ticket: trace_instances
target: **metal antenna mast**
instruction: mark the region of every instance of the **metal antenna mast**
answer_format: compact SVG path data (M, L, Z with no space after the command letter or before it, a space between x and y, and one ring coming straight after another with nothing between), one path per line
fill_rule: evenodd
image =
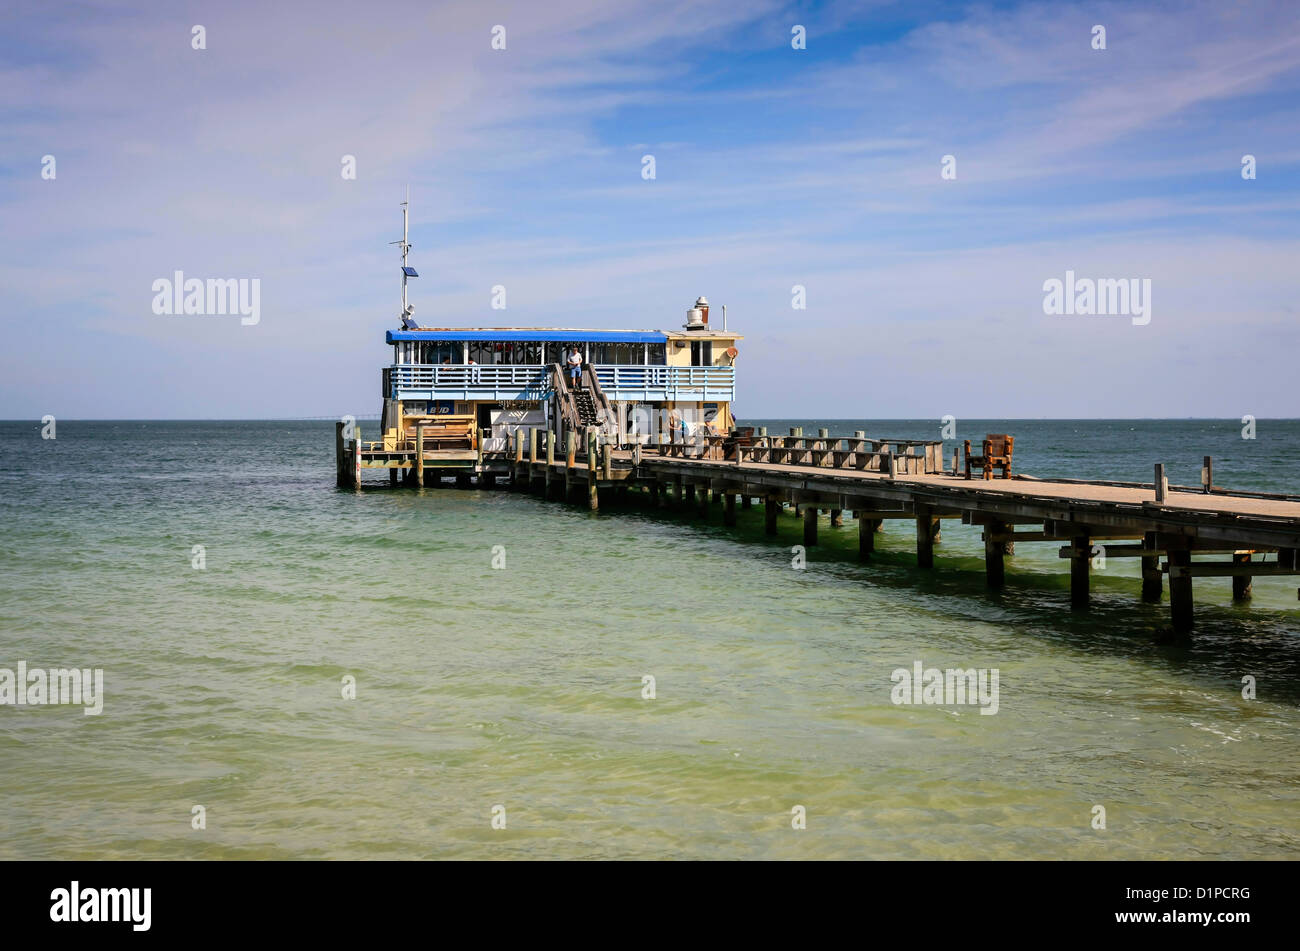
M411 246L409 242L409 213L410 191L408 184L406 201L401 203L403 218L403 239L399 242L390 242L390 244L397 244L401 246L402 260L402 306L401 317L404 328L415 323L412 318L414 308L408 302L407 284L408 278L418 276L414 268L408 266L408 256Z

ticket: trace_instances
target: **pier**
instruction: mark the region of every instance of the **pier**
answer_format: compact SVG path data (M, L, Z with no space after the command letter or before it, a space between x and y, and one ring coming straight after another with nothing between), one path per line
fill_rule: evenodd
M1069 566L1071 608L1088 608L1093 557L1141 559L1140 598L1160 602L1167 577L1172 631L1183 637L1193 631L1193 580L1230 576L1233 600L1249 600L1252 577L1300 574L1300 497L1229 491L1214 485L1208 457L1200 487L1168 485L1161 465L1155 465L1151 484L1015 476L995 479L972 478L944 466L941 442L866 438L866 434L806 436L794 429L789 436L702 436L678 440L674 431L636 434L568 430L564 438L538 427L517 430L503 451L426 448L418 426L414 445L363 444L358 433L349 441L340 422L336 439L339 486L359 489L365 469L387 469L392 484L431 485L449 477L462 486L506 487L600 510L603 500L634 497L651 506L683 508L707 517L710 499L722 501L723 524L735 524L737 507L764 506L766 532L776 534L780 512L792 508L802 519L804 545L816 545L822 512L838 528L847 516L857 521L860 559L870 561L877 533L891 522L914 534L918 570L931 570L944 519L982 527L987 586L1001 588L1015 544L1051 543Z
M686 508L705 518L713 501L721 501L724 525L735 525L738 509L763 504L766 532L777 534L779 513L790 508L802 519L804 546L817 545L822 512L840 529L846 517L857 520L860 558L870 561L878 532L892 522L914 533L917 569L932 572L944 519L981 527L988 587L1001 588L1016 544L1051 543L1069 566L1071 607L1088 608L1093 558L1139 558L1143 600L1162 601L1166 576L1174 635L1185 636L1193 629L1193 579L1230 576L1234 600L1248 600L1253 577L1299 574L1300 497L1231 492L1214 486L1212 461L1206 456L1201 487L1170 486L1159 463L1149 484L1028 477L1013 470L1014 435L989 433L978 448L966 441L964 467L955 453L948 469L942 441L805 433L795 427L787 437L738 426L733 412L742 335L730 328L724 304L720 325L706 296L696 298L680 328L627 330L554 327L422 327L407 300L407 279L419 276L408 260L407 207L403 205L400 329L385 331L393 362L381 370L380 439L365 443L354 420L336 425L337 483L360 490L365 470L386 470L390 484L431 485L451 478L458 486L509 487L599 510L613 500Z

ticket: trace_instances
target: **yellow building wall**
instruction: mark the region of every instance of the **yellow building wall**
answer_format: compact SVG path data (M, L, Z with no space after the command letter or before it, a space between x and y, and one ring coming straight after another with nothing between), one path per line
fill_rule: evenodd
M666 361L668 366L691 366L691 356L690 337L670 339L667 343L666 352ZM726 350L736 344L735 338L706 338L711 340L713 344L713 366L730 366L730 360L726 355Z

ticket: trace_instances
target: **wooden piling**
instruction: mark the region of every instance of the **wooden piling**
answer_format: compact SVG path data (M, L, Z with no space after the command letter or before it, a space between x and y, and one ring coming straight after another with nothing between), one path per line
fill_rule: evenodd
M710 489L707 483L701 483L696 489L697 516L702 519L707 519L709 506Z
M1073 536L1070 556L1071 572L1070 590L1072 608L1086 608L1089 604L1090 596L1091 538L1087 535Z
M555 462L555 433L548 431L545 436L546 455L545 455L544 496L548 500L553 497L553 469Z
M924 504L916 504L914 510L916 529L916 542L918 567L929 569L934 567L933 547L939 528L940 520L934 516L932 507Z
M869 561L874 550L874 536L881 521L863 517L862 513L854 513L858 520L859 548L859 558L864 561Z
M1163 577L1160 568L1158 555L1141 556L1142 600L1149 602L1159 602L1162 597ZM1143 544L1145 549L1154 551L1158 549L1158 532L1145 532Z
M842 510L838 509L832 509L830 512L830 523L832 528L840 528L843 524Z
M1248 600L1252 597L1252 577L1248 575L1233 575L1232 580L1232 594L1233 600L1238 602ZM1253 558L1248 550L1233 553L1233 564L1249 564Z
M587 456L588 464L587 476L588 482L588 499L589 509L594 512L599 510L598 485L597 457L589 435Z
M729 492L724 494L724 525L729 526L733 526L737 523L736 508L736 498L735 494Z
M539 437L541 430L537 427L529 427L529 444L527 484L530 490L532 489L535 481L535 471L539 458Z
M524 438L522 429L516 429L514 435L515 449L514 464L512 470L512 488L518 490L523 488L526 480L521 480L521 475L523 467L523 454Z
M348 483L348 475L347 456L344 435L345 422L336 422L336 485L340 488L346 487Z
M362 443L360 426L354 424L354 433L352 459L352 487L359 491L362 487L362 464L361 449Z
M1169 591L1172 627L1176 634L1185 635L1193 629L1193 597L1192 576L1188 570L1191 564L1191 553L1186 539L1172 538L1168 542Z
M818 527L819 511L816 505L808 505L803 507L803 542L805 546L818 545Z
M999 589L1003 587L1005 579L1004 565L1005 543L1000 536L1009 530L1007 524L999 520L989 520L984 527L986 571L986 585L992 589Z
M424 486L425 467L424 462L424 425L417 422L416 429L415 452L415 476L416 484L419 488Z
M764 500L765 509L764 518L764 529L766 534L771 535L777 535L777 521L778 515L781 509L781 502L776 498L772 496L767 496Z

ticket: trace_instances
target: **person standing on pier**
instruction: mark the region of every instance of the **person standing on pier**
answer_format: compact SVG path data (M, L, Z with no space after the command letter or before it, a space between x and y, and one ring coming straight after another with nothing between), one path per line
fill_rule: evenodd
M582 356L579 350L575 347L569 357L568 361L571 383L574 388L579 388L581 374Z

